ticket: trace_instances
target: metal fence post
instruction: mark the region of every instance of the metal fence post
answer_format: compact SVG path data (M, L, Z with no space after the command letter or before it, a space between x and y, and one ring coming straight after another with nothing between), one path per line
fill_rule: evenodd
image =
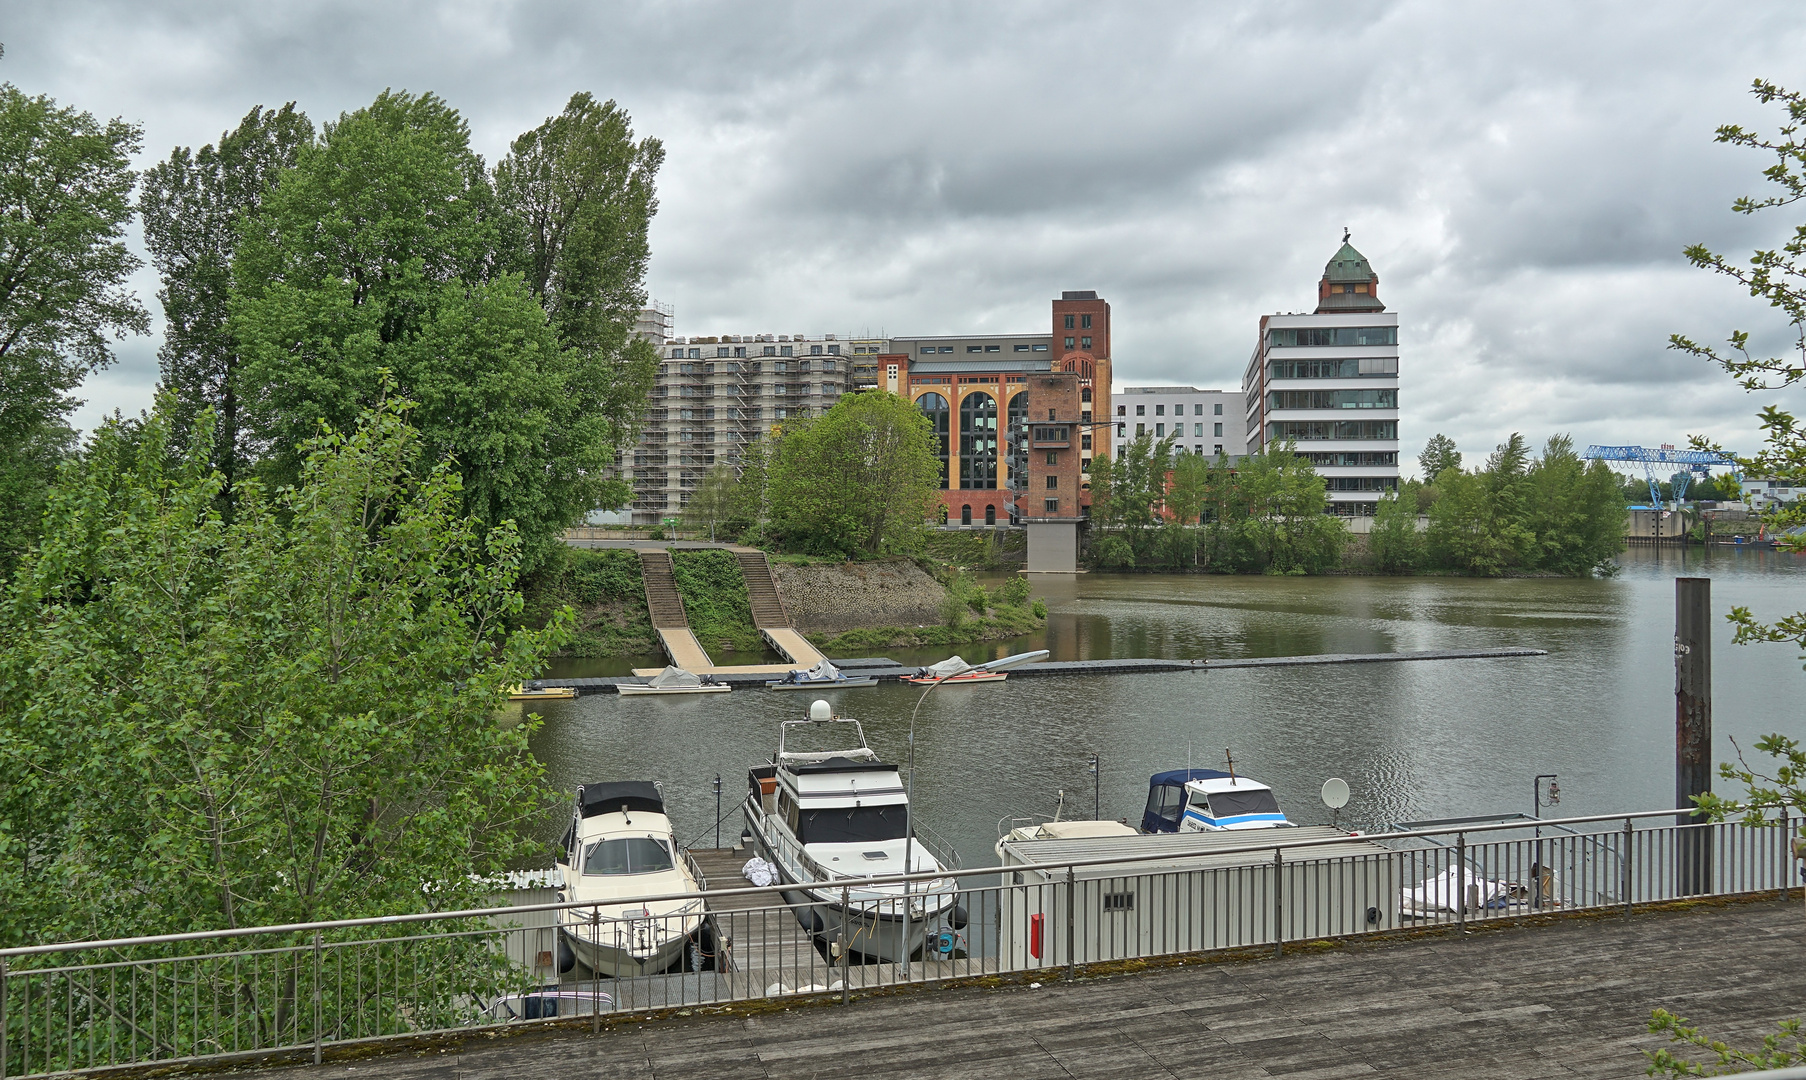
M850 1004L850 951L849 928L850 906L850 887L843 885L842 896L842 919L840 939L840 951L842 990L842 1004ZM907 939L903 947L907 950Z
M1632 894L1633 873L1632 868L1633 820L1627 816L1625 820L1624 839L1624 849L1622 861L1622 886L1624 897L1625 913L1628 917L1632 912L1633 899Z
M1273 957L1277 958L1286 955L1285 899L1285 887L1279 883L1285 867L1285 852L1283 848L1273 848Z
M1075 978L1076 957L1075 938L1075 922L1076 900L1075 875L1074 869L1070 864L1067 868L1066 885L1066 940L1067 962L1066 980L1070 981Z
M5 957L0 957L0 1080L5 1080L8 1074L9 1051L7 1006L9 986L8 981L8 965Z
M1780 869L1778 899L1784 903L1788 900L1789 887L1791 874L1792 834L1789 808L1783 805L1780 823ZM3 986L4 961L0 961L0 986ZM0 1080L4 1079L3 1067L0 1067ZM3 1003L0 1003L0 1016L3 1016Z
M1457 833L1456 860L1454 882L1456 897L1457 928L1465 931L1467 897L1465 832Z
M316 931L313 936L313 1064L318 1065L322 1060L322 940L320 932Z

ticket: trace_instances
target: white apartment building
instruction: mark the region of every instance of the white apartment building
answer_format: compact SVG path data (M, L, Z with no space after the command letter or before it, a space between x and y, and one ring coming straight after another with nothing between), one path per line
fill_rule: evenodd
M661 364L636 443L622 455L621 472L633 487L631 522L650 525L678 515L709 470L719 463L738 465L743 447L768 436L775 422L822 413L851 388L853 357L873 357L887 350L885 341L875 339L844 343L833 334L820 335L763 333L707 336L669 336L653 343L660 349Z
M1114 447L1119 459L1129 441L1147 436L1157 442L1173 436L1176 451L1208 456L1239 458L1247 451L1240 394L1232 391L1204 390L1188 386L1123 387L1115 392Z
M1326 480L1334 513L1371 516L1382 493L1397 490L1399 473L1397 314L1388 312L1377 296L1377 274L1344 237L1344 244L1328 264L1320 282L1318 307L1312 314L1274 314L1261 318L1259 341L1243 376L1245 434L1249 451L1289 440Z

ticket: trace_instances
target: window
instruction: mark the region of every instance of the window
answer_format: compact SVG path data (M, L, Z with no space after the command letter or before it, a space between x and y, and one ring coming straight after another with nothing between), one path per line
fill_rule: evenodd
M1042 344L1034 344L1032 347L1032 351L1037 352L1049 351L1049 346Z
M972 523L972 507L968 504L962 506L961 517L961 525L969 525Z
M672 348L670 352L670 358L681 358L684 354L684 350L681 348Z
M1050 474L1045 477L1046 482L1046 486L1049 490L1058 488L1058 476L1055 474Z
M777 356L776 346L764 346L762 349L762 355L767 356Z
M1060 500L1057 498L1046 498L1044 501L1044 511L1049 514L1057 514L1060 509Z
M832 843L865 843L902 839L906 836L906 812L903 803L885 806L869 806L846 808L802 809L799 814L798 840L805 844Z
M825 372L832 372L836 371L836 361L829 359L831 360L824 360L822 370Z
M1070 349L1074 347L1075 339L1070 336L1064 337L1064 347Z
M936 347L930 346L922 346L920 352L925 355L934 354L937 352Z
M803 372L808 372L811 368L811 361L807 359L799 360L797 367L797 370Z
M1164 408L1165 410L1164 404L1155 404L1155 411L1154 415L1159 416L1165 415Z
M983 351L983 347L980 345L968 345L966 349L967 353L979 353Z
M732 348L732 356L738 358L744 358L746 355L746 351L744 346L737 346Z
M1157 438L1165 435L1165 423L1156 423L1155 428L1155 434Z
M1093 316L1089 314L1081 315L1081 328L1086 329L1092 328L1092 322Z
M1013 347L1015 352L1029 352L1031 349L1031 345L1027 344L1017 344Z
M1219 422L1213 425L1213 437L1222 437L1223 433L1223 424Z
M701 355L701 351L698 347L689 349L687 354L689 359L700 359Z
M1092 437L1089 433L1081 436L1081 450L1090 450L1092 447Z
M1134 910L1135 893L1129 892L1123 893L1109 893L1102 895L1103 907L1104 912L1119 911L1125 912Z
M582 869L584 875L625 875L668 871L675 868L670 851L663 842L649 837L602 840L589 846L585 852Z
M731 354L729 348L724 346L717 346L715 354L718 357L727 357Z
M786 356L793 356L793 347L786 345L779 348L779 355Z
M1119 438L1125 437L1127 424L1123 422L1118 422L1116 425L1116 433Z
M1092 338L1088 336L1081 338L1081 348L1088 350L1092 348Z
M1058 455L1057 451L1050 450L1045 453L1045 464L1050 467L1057 466L1058 462Z
M1144 436L1146 433L1146 423L1137 423L1135 434L1137 438Z
M1214 454L1220 456L1223 454L1223 446L1220 444L1216 444L1213 449Z
M1081 387L1081 403L1089 403L1093 401L1092 392L1092 387Z
M1312 327L1308 328L1274 328L1269 330L1268 344L1273 347L1336 347L1397 345L1397 327Z
M1199 438L1203 436L1203 426L1202 422L1193 424L1194 429L1193 434L1193 438Z
M1146 416L1146 405L1136 405L1136 416Z
M1052 409L1048 409L1048 420L1051 422L1056 419L1056 410Z
M840 356L840 346L837 344L831 344L827 346L827 354L833 356Z
M1118 416L1122 416L1126 415L1126 405L1118 405L1116 413Z
M944 354L952 354L955 350L953 346L943 346L939 348L939 353Z
M1376 389L1375 390L1273 391L1269 393L1268 409L1354 409L1397 408L1397 389Z
M960 400L960 459L959 472L961 489L991 489L997 488L998 442L998 412L996 400L989 393L974 391Z
M984 351L987 353L995 353L1001 351L1001 345L986 345Z
M1398 375L1397 358L1347 358L1320 360L1275 360L1269 366L1269 377L1277 379L1388 377Z
M996 508L994 504L987 504L985 512L985 522L988 526L996 524Z
M1300 441L1325 440L1397 440L1397 422L1393 420L1365 421L1339 421L1319 420L1275 422L1268 425L1267 441L1288 439Z
M1223 406L1220 402L1214 405L1214 415L1223 415Z
M1070 314L1064 316L1064 329L1074 329L1074 316Z

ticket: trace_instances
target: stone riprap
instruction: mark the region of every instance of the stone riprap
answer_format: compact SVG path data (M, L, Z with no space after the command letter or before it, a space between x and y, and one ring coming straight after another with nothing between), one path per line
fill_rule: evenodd
M898 559L837 565L798 566L772 563L774 580L797 629L810 632L842 632L855 629L890 626L910 627L940 624L945 588L911 560Z

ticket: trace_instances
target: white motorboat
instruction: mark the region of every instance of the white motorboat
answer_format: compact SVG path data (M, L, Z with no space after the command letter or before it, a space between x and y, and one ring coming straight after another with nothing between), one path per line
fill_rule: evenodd
M623 977L660 973L684 964L689 946L704 926L704 907L702 899L652 900L658 896L701 892L700 886L678 848L660 791L652 782L636 781L580 785L557 867L563 880L558 899L594 905L557 911L560 972L570 970L572 959L600 974Z
M808 720L783 721L774 764L751 769L744 811L747 833L760 856L775 867L786 903L795 905L799 921L824 943L835 943L870 960L896 961L919 952L927 934L964 928L967 916L958 903L956 879L940 878L907 884L872 884L870 878L915 873L935 873L958 866L954 854L908 814L908 797L896 766L882 763L867 743L859 721L834 717L826 701L813 702Z
M825 658L812 668L793 671L783 679L767 681L764 685L769 689L783 691L806 690L820 690L877 685L878 679L874 676L848 676Z
M730 692L731 686L714 681L711 677L699 676L680 667L668 666L645 683L621 683L616 685L617 692L622 695L664 695L722 693Z
M1242 775L1211 769L1184 769L1159 773L1150 777L1149 797L1142 824L1143 832L1185 832L1291 827L1269 786Z

